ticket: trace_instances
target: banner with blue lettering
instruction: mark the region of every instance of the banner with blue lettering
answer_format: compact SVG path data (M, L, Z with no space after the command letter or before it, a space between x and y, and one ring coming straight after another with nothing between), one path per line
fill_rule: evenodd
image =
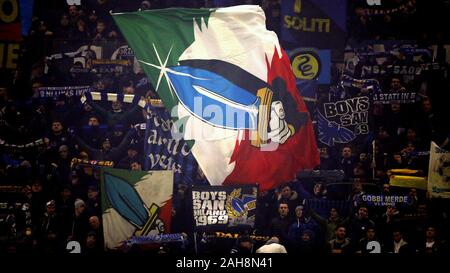
M194 186L192 189L192 205L195 229L201 231L227 231L229 232L246 229L253 229L256 217L256 201L258 194L258 185L231 185L229 186Z
M281 3L281 15L282 19L281 36L281 40L289 43L293 43L297 46L307 47L328 48L343 50L346 34L346 22L347 0L336 0L332 1L326 0L283 0Z
M173 122L168 112L162 107L151 107L147 119L144 144L145 158L144 166L145 170L174 170L174 181L176 184L181 183L194 184L196 178L198 166L196 161L191 152L188 144L182 139L177 139L172 136L172 132L171 130Z
M318 141L328 146L333 146L337 144L348 144L353 142L362 145L368 143L370 136L369 115L371 112L371 108L372 102L369 94L360 93L352 97L340 99L336 98L327 99L319 104L317 115Z

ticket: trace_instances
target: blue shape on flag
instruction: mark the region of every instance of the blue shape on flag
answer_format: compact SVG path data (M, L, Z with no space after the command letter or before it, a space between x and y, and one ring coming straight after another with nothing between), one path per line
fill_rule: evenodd
M194 68L186 66L170 67L167 72L168 77L179 100L193 115L208 123L222 128L233 129L248 129L255 130L257 127L258 110L260 101L254 94L236 85L218 74L202 69Z
M232 198L231 202L231 206L234 211L240 214L243 214L245 211L245 207L247 206L248 208L248 204L252 202L255 202L256 200L255 196L253 195L244 194L242 197L243 198ZM249 208L250 211L253 208Z
M318 116L318 128L319 134L318 138L320 142L329 146L333 146L335 142L336 143L348 143L355 139L356 135L350 130L346 128L341 126L338 123L327 120L319 111Z
M107 197L112 207L123 217L133 224L138 227L143 227L146 222L148 217L148 213L146 209L145 204L140 197L137 191L132 185L125 181L117 177L105 173L105 189Z
M245 205L243 201L237 198L233 198L231 203L232 205L233 210L234 210L239 213L241 214L242 213L246 210L245 209L244 205Z

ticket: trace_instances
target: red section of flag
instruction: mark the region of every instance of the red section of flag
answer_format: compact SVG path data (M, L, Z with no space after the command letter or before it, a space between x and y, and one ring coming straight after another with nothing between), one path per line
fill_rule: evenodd
M165 204L161 207L160 208L158 217L164 222L164 226L165 230L164 233L166 234L170 233L171 222L172 216L172 198L168 200L167 200Z
M0 40L3 41L20 41L22 40L21 33L21 26L20 21L16 23L4 24L0 24Z
M312 169L320 163L318 150L312 123L309 117L307 123L303 125L300 130L287 140L284 144L280 144L275 151L262 151L258 148L251 146L249 138L247 138L236 144L231 160L235 165L233 172L225 180L224 185L231 184L249 184L258 183L260 191L265 191L276 187L287 182L293 181L299 171L307 169ZM298 112L307 112L306 106L296 87L296 83L287 54L283 50L281 59L276 49L271 64L268 64L268 82L270 85L275 78L280 77L285 81L287 90L294 99L297 105Z

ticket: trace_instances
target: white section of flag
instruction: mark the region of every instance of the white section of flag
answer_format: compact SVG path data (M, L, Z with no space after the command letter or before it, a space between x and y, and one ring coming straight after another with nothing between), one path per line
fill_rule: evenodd
M201 59L206 60L221 60L238 66L267 83L267 62L271 63L275 48L278 52L278 56L282 56L278 39L275 33L266 29L264 11L258 6L248 5L216 9L210 16L207 27L202 18L200 28L195 20L193 23L195 40L180 56L179 60ZM196 140L191 150L201 168L211 185L221 185L226 178L233 170L236 162L230 162L236 143L241 140L242 132L215 127L202 121L191 114L179 102L178 109L178 118L189 116L185 129L185 140Z

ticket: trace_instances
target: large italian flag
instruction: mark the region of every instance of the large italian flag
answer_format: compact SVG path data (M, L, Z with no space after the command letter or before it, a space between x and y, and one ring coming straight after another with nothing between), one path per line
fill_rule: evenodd
M186 9L176 8L113 14L114 19L133 50L142 68L176 122L175 131L192 144L192 152L211 185L258 183L263 191L293 180L299 171L312 168L320 163L311 121L303 101L298 92L287 55L280 46L276 33L266 30L264 11L258 6L247 5L215 9Z

